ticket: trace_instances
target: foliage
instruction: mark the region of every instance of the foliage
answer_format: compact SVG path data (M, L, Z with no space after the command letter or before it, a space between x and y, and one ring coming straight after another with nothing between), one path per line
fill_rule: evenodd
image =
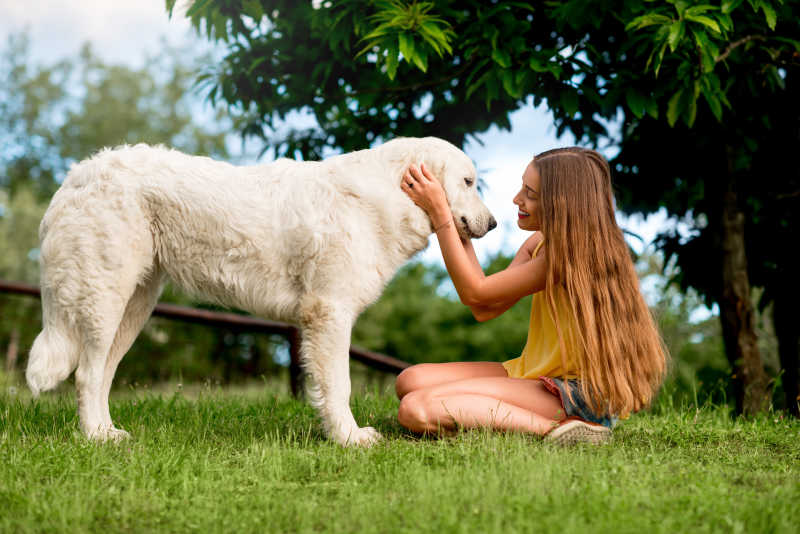
M323 439L313 410L308 404L271 393L233 392L204 387L198 392L169 391L159 394L137 389L125 396L112 394L111 414L134 438L120 445L91 446L79 435L73 396L47 396L35 402L4 392L0 394L0 507L0 530L9 532L170 531L379 532L530 532L533 526L541 532L687 532L696 530L794 533L800 509L800 422L768 413L751 420L730 417L724 406L660 404L653 412L638 414L617 426L611 446L558 449L529 436L471 431L446 439L418 439L404 432L396 422L397 400L388 392L357 392L353 404L356 421L373 423L388 439L370 450L344 449Z
M223 157L228 156L225 144L226 131L197 125L196 116L201 103L191 97L195 69L184 64L186 51L165 47L161 56L146 59L144 67L137 69L103 63L87 44L76 58L69 58L52 65L36 66L31 61L27 34L10 35L0 58L0 77L8 81L0 87L0 138L8 149L0 153L0 185L13 196L18 185L32 184L40 199L49 199L73 162L86 158L103 147L142 142L153 144L162 143L188 152ZM217 119L224 124L221 110L217 110Z
M670 126L682 118L688 126L694 123L700 96L719 122L730 103L726 95L732 83L744 83L730 75L731 66L744 62L753 65L748 81L754 92L782 90L781 70L800 50L800 38L795 27L794 1L727 0L718 5L675 0L648 2L641 0L590 2L583 0L553 3L454 1L415 2L358 0L318 3L272 2L252 0L194 0L186 13L198 29L227 46L228 54L218 67L205 75L212 99L221 99L250 119L244 134L262 136L285 153L318 157L326 145L347 150L364 147L377 138L430 132L462 145L466 135L485 130L492 124L508 128L508 113L524 104L526 95L534 95L534 106L544 99L554 114L559 133L569 128L579 140L594 142L608 134L605 121L616 119L620 109L633 119L665 114ZM290 110L310 110L320 127L279 135L275 129ZM176 0L167 0L171 14Z
M624 130L621 152L615 160L621 203L629 211L651 212L665 205L670 212L691 224L690 236L680 235L672 229L658 237L658 246L669 258L674 257L680 270L675 277L683 289L695 288L711 307L723 291L718 265L724 248L722 236L722 198L726 190L733 189L738 192L744 225L747 266L751 283L766 289L759 293L761 310L774 300L776 305L775 320L782 319L790 331L795 331L795 304L800 296L800 285L795 274L800 265L790 243L796 241L796 226L800 205L800 171L794 161L794 153L800 141L800 106L795 98L800 72L788 68L783 79L786 90L758 100L756 110L751 87L746 84L732 86L727 95L734 107L726 117L723 129L711 113L700 111L692 129L680 126L672 127L647 117ZM797 343L790 338L782 341L784 354L794 349L794 363L789 356L780 364L784 370L797 369ZM730 72L745 81L754 66L740 65ZM789 387L784 405L789 408L796 404L796 386Z

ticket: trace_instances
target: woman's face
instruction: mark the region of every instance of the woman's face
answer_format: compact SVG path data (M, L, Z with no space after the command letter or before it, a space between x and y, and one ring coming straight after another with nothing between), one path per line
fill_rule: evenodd
M521 229L530 231L541 230L540 176L532 161L525 170L522 177L522 187L513 200L514 204L518 207L518 225Z

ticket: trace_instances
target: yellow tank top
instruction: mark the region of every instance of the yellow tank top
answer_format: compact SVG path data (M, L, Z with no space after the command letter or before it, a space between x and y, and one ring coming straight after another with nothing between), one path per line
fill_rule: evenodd
M565 378L578 378L576 366L572 357L580 349L578 341L577 327L569 306L565 289L559 285L555 290L556 309L567 352L566 368L563 367L558 333L543 290L533 294L527 342L520 356L502 363L509 377L536 379L542 376ZM544 241L535 248L532 258L536 257Z

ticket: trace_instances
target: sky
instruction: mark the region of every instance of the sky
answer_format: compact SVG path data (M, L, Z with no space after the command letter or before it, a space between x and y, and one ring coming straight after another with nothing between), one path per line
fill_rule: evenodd
M171 20L167 15L164 0L24 0L0 0L0 38L5 42L9 34L28 29L34 61L49 64L65 57L76 55L83 43L90 42L98 55L108 62L120 63L135 67L141 66L145 55L157 53L162 38L174 46L190 45L199 52L210 49L209 41L195 35L187 19L177 11ZM469 142L464 150L473 160L487 187L484 193L484 201L499 223L497 228L475 243L476 252L481 260L499 251L513 254L526 238L528 234L516 228L517 210L511 201L520 186L522 173L534 154L552 148L572 144L574 140L569 134L560 139L556 138L552 118L544 107L534 108L531 103L511 115L511 132L493 128L477 136L482 143ZM649 243L659 230L675 223L668 220L663 211L646 219L618 217L621 226L642 236L645 243ZM430 248L420 254L424 261L442 262L436 242L432 239ZM631 246L639 252L644 248L641 241L629 239Z

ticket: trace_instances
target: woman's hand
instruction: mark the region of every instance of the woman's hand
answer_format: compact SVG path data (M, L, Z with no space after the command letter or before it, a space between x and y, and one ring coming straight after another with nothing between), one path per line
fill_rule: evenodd
M441 185L431 175L423 163L420 169L412 164L404 175L401 184L402 190L421 208L428 214L435 229L451 220L452 216L445 193Z

